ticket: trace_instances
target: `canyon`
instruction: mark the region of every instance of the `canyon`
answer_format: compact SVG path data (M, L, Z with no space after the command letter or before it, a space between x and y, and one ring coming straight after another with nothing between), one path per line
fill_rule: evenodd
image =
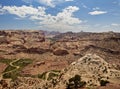
M110 32L97 33L85 32L80 32L76 33L70 32L63 33L55 32L48 32L40 30L1 30L0 33L0 72L2 77L0 79L0 87L4 89L59 89L67 89L67 84L72 83L68 81L77 75L79 75L81 79L80 83L86 82L85 86L75 88L71 85L69 89L107 89L119 89L120 87L120 37L120 33ZM107 83L106 81L110 82L104 86L101 86L101 81L103 81Z

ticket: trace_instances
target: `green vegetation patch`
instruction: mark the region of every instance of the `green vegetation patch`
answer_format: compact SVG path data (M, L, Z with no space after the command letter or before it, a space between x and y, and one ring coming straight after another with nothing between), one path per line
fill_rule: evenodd
M54 77L57 77L59 75L54 73L49 73L48 79L46 80L50 80Z
M3 74L5 72L13 71L16 67L11 66L10 65L4 70Z
M45 81L47 72L43 72L42 74L38 74L38 78L43 79L44 79Z
M13 65L18 66L21 68L26 67L24 66L28 66L27 65L32 63L32 60L30 59L21 59L13 63Z
M1 64L2 63L6 63L4 64L10 65L8 64L14 60L11 59L0 59Z
M52 70L50 71L41 73L43 74L38 74L38 78L42 79L46 80L44 79L50 80L54 78L52 77L58 77L60 72L59 70ZM47 75L48 73L48 77Z
M16 71L10 72L3 74L3 78L6 78L4 79L9 78L10 78L14 81L19 75L19 71L15 70Z
M51 70L52 72L56 72L60 73L62 71L58 70Z
M29 64L33 63L32 62L32 60L30 59L21 59L11 64L14 66L12 66L10 65L10 61L8 67L4 70L3 74L3 78L12 78L10 79L15 80L19 75L20 77L20 72L23 68ZM11 62L12 62L12 61L11 60ZM17 68L18 67L20 68Z

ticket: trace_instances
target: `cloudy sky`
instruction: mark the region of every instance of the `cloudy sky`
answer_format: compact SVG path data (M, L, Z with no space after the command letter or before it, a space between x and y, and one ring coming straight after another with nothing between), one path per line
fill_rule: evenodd
M32 29L43 30L56 31L60 31L64 32L67 31L71 31L78 32L82 30L85 31L99 32L108 31L113 31L120 32L120 0L0 0L0 29Z

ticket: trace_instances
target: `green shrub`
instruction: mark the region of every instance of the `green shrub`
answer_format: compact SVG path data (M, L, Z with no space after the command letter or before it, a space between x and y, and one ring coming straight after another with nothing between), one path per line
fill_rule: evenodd
M108 83L110 82L106 80L100 80L100 85L102 86L106 86L107 82Z
M82 87L86 85L86 82L82 81L81 80L81 76L79 75L75 75L74 77L70 78L68 84L67 82L67 86L66 89L77 89Z

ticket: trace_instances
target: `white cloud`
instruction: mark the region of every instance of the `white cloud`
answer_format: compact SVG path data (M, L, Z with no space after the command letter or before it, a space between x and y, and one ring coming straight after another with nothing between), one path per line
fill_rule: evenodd
M0 3L0 15L4 14L4 10L2 9L2 5Z
M63 30L61 31L66 30L70 30L75 27L79 24L83 22L78 18L75 18L73 13L78 10L79 10L79 8L75 6L70 6L62 10L62 12L60 12L55 16L49 15L51 14L47 14L43 17L45 18L40 18L39 16L35 16L30 19L35 20L43 20L38 23L48 29L57 30Z
M97 11L90 12L87 14L93 15L97 15L106 14L108 12L106 11L99 11L95 10Z
M112 23L111 26L120 27L120 24L114 23Z
M54 0L38 0L38 2L46 5L51 7L55 7L56 3L55 4ZM59 1L60 0L58 0L58 1Z
M95 8L92 9L94 10L99 10L100 8L99 7L95 7Z
M73 0L64 0L67 1L75 1Z
M118 2L116 1L114 1L113 4L118 4Z
M21 0L27 3L37 2L47 6L54 7L58 4L61 3L70 1L74 1L72 0Z
M0 8L2 8L2 5L0 3Z
M5 12L3 13L7 13L17 15L19 17L24 18L28 16L35 15L41 15L41 16L45 14L44 10L45 12L45 8L43 7L34 8L31 6L26 6L24 5L20 7L14 6L4 6L1 10Z
M54 16L55 15L47 14L45 10L47 9L43 7L39 7L35 8L32 6L26 6L24 5L19 7L17 6L3 6L0 10L1 10L5 13L3 14L12 14L18 16L19 20L21 18L27 18L33 21L37 22L38 25L43 28L50 29L59 30L57 29L64 31L62 30L68 29L66 30L76 29L76 27L79 28L81 28L81 25L80 24L85 22L81 20L80 19L75 17L74 15L74 11L75 12L79 10L79 8L75 6L69 6L64 9L60 12L56 13L58 14Z
M83 3L81 3L82 7L85 8L89 8Z
M102 25L100 24L95 24L94 27L98 27Z
M61 24L72 25L81 23L82 21L77 18L74 17L73 13L78 10L79 10L79 8L75 6L70 6L62 10L62 12L60 12L55 16L50 15L52 14L46 14L45 12L44 16L38 15L34 15L29 18L32 20L37 20L41 22L38 22L42 25L46 25L57 24Z

